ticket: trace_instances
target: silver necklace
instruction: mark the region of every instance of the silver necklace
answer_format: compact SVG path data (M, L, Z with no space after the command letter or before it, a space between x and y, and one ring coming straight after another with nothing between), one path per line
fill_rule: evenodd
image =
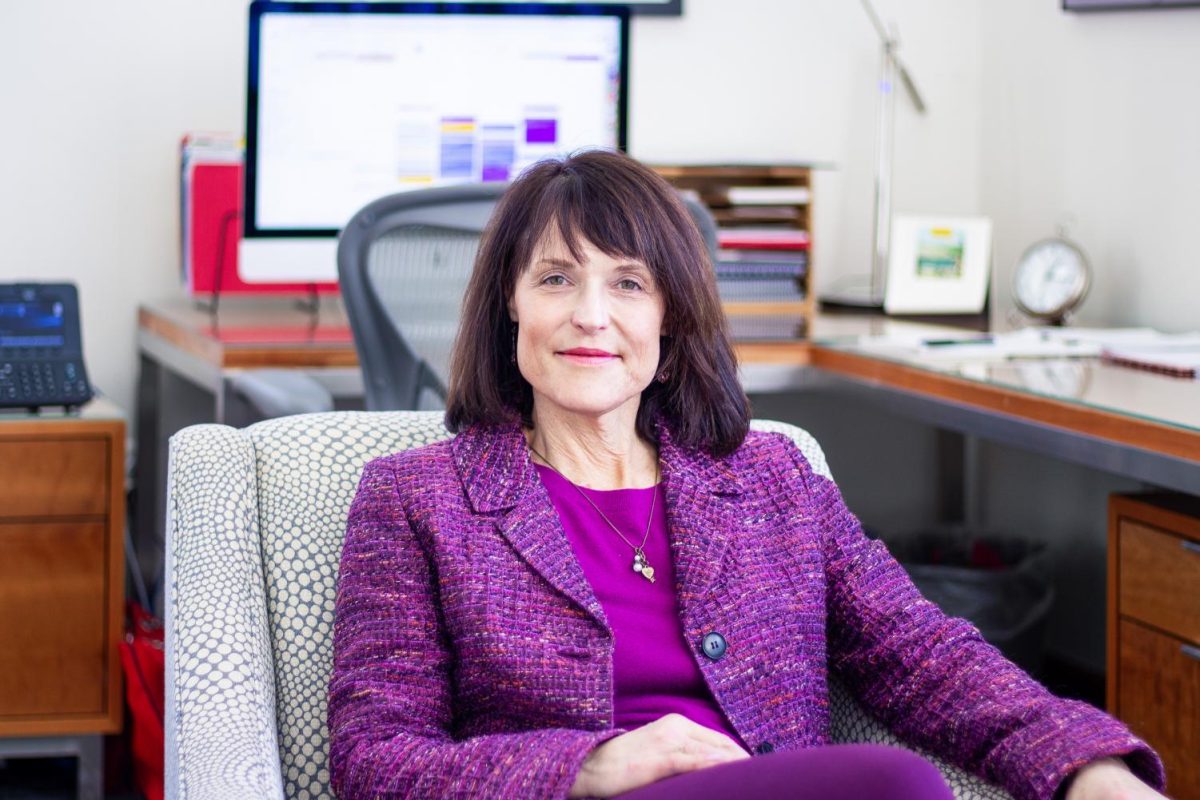
M634 550L633 567L634 572L638 573L651 582L655 582L655 570L647 561L644 551L651 527L657 498L659 474L657 463L656 464L655 484L650 511L644 535L640 545L635 545L626 538L621 532L587 495L583 490L568 478L550 462L548 458L530 445L530 450L577 491L580 495L624 542Z

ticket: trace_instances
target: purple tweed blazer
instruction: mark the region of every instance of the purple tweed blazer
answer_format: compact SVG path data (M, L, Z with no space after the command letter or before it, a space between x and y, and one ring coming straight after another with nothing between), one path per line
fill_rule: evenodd
M613 729L612 633L529 458L520 428L473 428L449 440L368 463L351 507L337 590L333 666L328 704L332 785L340 798L565 798L588 752L620 731ZM922 598L883 545L865 537L834 484L816 474L786 436L752 432L737 452L719 459L674 445L666 426L659 426L660 454L681 629L718 704L742 739L754 750L806 748L828 743L827 670L836 670L862 704L900 736L1006 788L1017 798L1050 798L1067 774L1094 758L1122 754L1143 779L1161 788L1165 777L1158 757L1120 723L1086 704L1056 698L1003 657L968 622L946 616ZM727 653L714 662L699 646L710 631L724 635Z

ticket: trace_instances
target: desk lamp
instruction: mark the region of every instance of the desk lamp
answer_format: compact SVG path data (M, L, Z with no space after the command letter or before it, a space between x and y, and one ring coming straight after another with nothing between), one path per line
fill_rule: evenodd
M910 74L897 55L899 43L897 36L887 31L869 0L861 0L862 5L881 42L881 64L878 85L877 137L876 147L874 224L872 238L872 255L869 287L858 286L825 295L822 299L824 303L867 310L882 310L885 290L884 281L887 272L890 247L891 223L891 181L894 144L895 87L897 76L918 113L925 113L926 106Z

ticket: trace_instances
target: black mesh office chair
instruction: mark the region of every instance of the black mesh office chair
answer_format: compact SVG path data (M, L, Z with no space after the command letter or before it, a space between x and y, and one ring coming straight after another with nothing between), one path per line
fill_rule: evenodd
M363 374L367 410L430 410L444 407L451 347L458 328L462 300L483 230L507 183L487 183L406 191L376 200L355 214L341 234L337 254L340 285ZM270 375L267 371L246 372L235 379L234 390L264 417L332 409L332 400L318 383L303 376ZM712 257L717 247L716 223L706 207L691 195L680 196L699 229Z
M405 192L382 198L359 210L343 230L338 247L339 280L363 374L366 406L370 410L434 409L444 407L451 347L458 328L461 304L484 227L507 184L485 183Z

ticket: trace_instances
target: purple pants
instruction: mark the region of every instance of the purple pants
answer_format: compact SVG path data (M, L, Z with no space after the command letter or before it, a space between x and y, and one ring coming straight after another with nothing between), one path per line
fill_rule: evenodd
M953 800L953 795L937 768L914 752L897 747L863 744L820 747L758 756L670 777L617 796L617 800L678 800L682 798L702 798L706 800L752 800L757 797L775 800L859 800L864 799Z

